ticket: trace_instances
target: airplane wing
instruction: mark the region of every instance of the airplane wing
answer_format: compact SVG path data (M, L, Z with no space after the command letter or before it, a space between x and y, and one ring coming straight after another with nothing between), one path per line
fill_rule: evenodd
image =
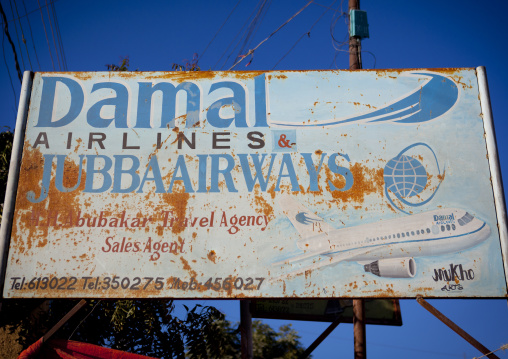
M320 251L315 251L307 252L303 254L272 263L272 266L276 266L286 264L288 264L304 260L312 257L316 257L322 254L326 253L330 251L330 250L329 246L327 248Z
M316 258L313 264L295 270L280 276L273 278L268 281L272 282L287 279L301 275L309 271L312 271L323 267L328 266L344 261L346 261L359 255L368 254L372 254L376 252L378 248L372 249L368 249L360 247L346 252L336 254L332 256L323 256ZM277 262L280 264L289 263L288 261ZM315 255L317 253L311 253Z
M299 233L301 237L305 239L316 236L320 234L328 235L328 233L334 229L321 218L294 199L290 196L282 196L279 200L279 204L288 218Z

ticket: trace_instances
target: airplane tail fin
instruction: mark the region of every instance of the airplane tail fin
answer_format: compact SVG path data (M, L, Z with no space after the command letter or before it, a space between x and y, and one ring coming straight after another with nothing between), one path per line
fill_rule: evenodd
M308 238L323 234L327 235L333 228L321 218L312 212L290 196L284 195L279 200L279 204L288 218L299 233L302 238Z

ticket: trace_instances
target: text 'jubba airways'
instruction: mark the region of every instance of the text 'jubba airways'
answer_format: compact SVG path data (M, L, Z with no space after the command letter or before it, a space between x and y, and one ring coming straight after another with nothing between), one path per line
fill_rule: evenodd
M211 193L253 191L257 184L262 192L269 190L280 191L281 185L288 184L294 193L306 188L312 192L320 192L319 175L326 171L327 179L324 185L331 191L348 191L353 185L353 175L347 167L340 166L350 158L341 153L303 152L282 153L264 148L267 134L271 133L268 121L268 101L265 74L253 78L254 95L252 99L248 93L248 87L240 81L213 81L207 95L215 101L205 108L203 98L203 90L198 82L187 81L176 85L170 82L136 82L131 89L119 81L96 82L88 92L82 81L68 77L42 77L39 111L35 125L40 131L32 147L50 149L47 129L68 129L66 150L69 150L73 135L77 135L76 124L82 129L107 129L111 130L131 128L135 131L155 130L157 137L156 151L142 155L127 154L123 151L138 148L127 145L127 132L118 133L123 139L122 155L108 149L102 153L76 155L52 153L43 153L43 171L40 188L29 191L26 196L30 202L37 203L46 200L53 177L56 189L61 192L82 191L86 193L144 193L150 191L157 193L172 193L178 180L186 193ZM186 104L185 125L187 129L199 130L200 121L216 129L234 128L247 130L251 127L261 130L248 132L245 139L252 142L248 145L253 153L213 153L197 149L197 153L187 152L183 154L160 152L162 134L155 129L152 98L156 94L160 95L161 128L177 130L178 93L185 94ZM68 161L79 164L79 174L73 187L64 187L65 165ZM230 149L223 144L228 140L220 136L230 133L212 132L212 150ZM101 132L89 132L88 149L92 150L91 143L98 142L102 150L106 134ZM178 149L182 148L182 137L191 150L195 150L195 136L189 141L185 136L178 138ZM65 109L56 107L61 97L67 97ZM249 98L254 109L253 120L249 120ZM341 187L334 183L335 176L342 176ZM81 182L83 171L87 171L83 187ZM226 108L231 109L229 118L223 113ZM104 91L108 92L106 98L97 95ZM104 111L112 113L113 117L104 115Z

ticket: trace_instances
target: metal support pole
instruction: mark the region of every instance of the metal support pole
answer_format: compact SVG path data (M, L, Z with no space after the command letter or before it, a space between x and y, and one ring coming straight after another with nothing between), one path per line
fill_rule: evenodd
M458 334L482 353L486 356L491 359L500 359L488 349L457 325L448 318L425 300L421 295L418 295L416 299L418 303L446 325Z
M19 171L23 148L23 142L30 99L33 73L26 71L23 76L23 81L20 94L20 99L17 116L10 162L8 179L5 196L2 220L0 228L0 297L3 291L7 262L7 255L9 246L11 230L19 176ZM0 303L0 311L1 309L1 301Z
M44 342L48 341L57 330L58 330L73 316L87 303L86 300L83 299L73 307L60 321L43 336L43 342Z
M252 316L250 312L250 300L240 300L240 321L241 343L241 359L253 359L253 348L252 325Z
M354 337L354 359L366 359L366 336L365 315L365 311L364 300L360 299L353 299L353 315Z
M300 359L304 359L308 357L316 348L321 342L325 340L328 335L340 324L342 318L340 317L339 317L318 337L306 350L301 356Z

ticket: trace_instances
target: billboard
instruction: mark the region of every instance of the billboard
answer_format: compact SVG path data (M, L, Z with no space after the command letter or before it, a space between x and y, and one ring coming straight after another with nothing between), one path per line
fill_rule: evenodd
M10 190L15 194L6 205L7 214L2 224L3 244L10 240L3 296L8 297L172 297L176 298L391 297L505 297L507 292L502 248L507 246L503 195L499 179L491 119L485 118L486 90L476 69L420 70L233 72L148 72L34 73L32 86L25 85L29 106L26 112L20 111Z
M253 299L250 304L250 311L253 318L259 318L308 321L333 322L340 317L342 323L353 323L353 304L351 299ZM383 325L402 326L402 321L399 300L395 299L365 299L365 323L370 324Z

